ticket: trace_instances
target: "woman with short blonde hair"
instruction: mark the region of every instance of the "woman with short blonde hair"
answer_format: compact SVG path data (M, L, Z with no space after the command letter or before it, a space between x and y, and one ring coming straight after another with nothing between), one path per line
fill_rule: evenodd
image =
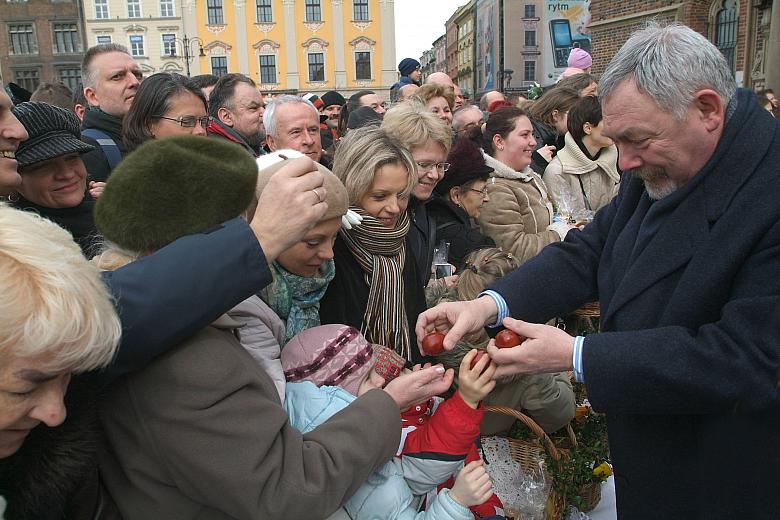
M320 319L323 324L345 324L358 328L371 343L390 347L407 359L416 362L421 360L414 331L417 315L425 309L425 297L412 252L405 242L411 225L407 207L417 181L412 154L383 129L369 126L352 130L341 141L334 160L333 171L343 182L349 195L350 209L363 217L362 223L349 230L341 229L333 248L336 274L320 303Z
M421 87L409 98L422 104L437 117L447 122L448 126L452 124L452 112L455 100L454 89L451 87L433 83L431 84L426 84Z

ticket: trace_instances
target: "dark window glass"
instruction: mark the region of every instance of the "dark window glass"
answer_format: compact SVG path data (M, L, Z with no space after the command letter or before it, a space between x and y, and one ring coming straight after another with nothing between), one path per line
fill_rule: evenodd
M324 68L324 53L309 53L308 56L309 82L320 82L325 81Z
M27 70L18 70L14 71L14 82L23 88L31 92L35 91L40 82L40 72L36 69L31 69Z
M207 23L211 25L220 25L224 24L223 6L222 0L207 0L207 9L208 19Z
M321 4L320 0L305 0L305 20L308 22L317 22L322 21L321 8Z
M535 18L536 16L536 6L533 4L526 4L525 7L525 18Z
M54 38L53 43L53 52L58 53L78 53L82 51L81 40L79 36L77 23L55 23L53 27Z
M353 19L356 21L369 21L369 6L368 0L353 0Z
M524 61L524 81L536 81L536 61Z
M371 71L371 63L370 52L355 52L356 78L358 80L370 80L372 76Z
M32 24L9 24L8 26L10 49L10 54L38 54L37 42Z
M227 57L212 57L211 60L212 74L219 77L224 75L228 73L227 66Z
M524 35L525 37L525 46L536 46L536 31L534 30L528 30L530 31L525 31Z
M273 22L272 11L272 0L256 0L256 5L257 23L269 23Z
M275 56L273 55L260 55L259 59L260 69L260 81L264 84L273 84L277 83L276 73Z
M725 57L732 71L735 69L735 57L737 30L737 12L733 0L724 0L721 8L716 15L715 36L715 45Z
M73 91L79 89L81 84L81 73L80 68L66 68L59 70L59 75L60 81L69 87Z

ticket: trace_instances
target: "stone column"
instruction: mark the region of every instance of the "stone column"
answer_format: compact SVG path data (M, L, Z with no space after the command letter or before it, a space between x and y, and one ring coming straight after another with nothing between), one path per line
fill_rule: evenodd
M398 75L396 71L397 64L395 50L394 0L379 0L380 10L379 16L381 23L380 39L381 43L381 62L380 89L389 91L389 88L397 81Z
M771 88L775 91L776 95L780 90L780 59L777 58L780 56L780 1L775 0L772 5L769 38L766 43L766 47L764 51L766 87Z
M333 33L334 55L335 90L341 90L347 88L347 77L345 65L345 48L343 18L343 0L332 0Z
M297 58L301 49L297 42L295 25L297 22L295 15L295 0L283 0L285 39L285 47L286 67L287 71L286 76L286 89L299 89L300 83Z
M238 49L238 68L241 73L245 75L250 75L248 60L248 54L249 44L247 39L246 14L246 0L234 0L235 17L234 17L236 28L236 42Z

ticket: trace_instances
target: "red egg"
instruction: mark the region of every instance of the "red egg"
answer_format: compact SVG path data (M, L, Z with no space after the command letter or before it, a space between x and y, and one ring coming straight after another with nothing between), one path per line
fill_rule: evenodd
M498 348L511 348L516 346L520 344L521 342L520 336L514 332L508 329L504 329L496 335L495 340L495 346Z
M422 346L423 352L427 355L437 355L444 351L444 340L445 336L442 332L434 331L425 336L422 341Z

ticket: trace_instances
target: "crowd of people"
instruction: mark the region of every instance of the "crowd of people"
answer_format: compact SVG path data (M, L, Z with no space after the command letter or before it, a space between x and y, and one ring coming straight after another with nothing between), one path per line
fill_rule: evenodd
M576 47L559 81L533 101L486 91L474 105L444 72L422 77L419 61L403 58L387 103L375 92L263 96L252 79L237 72L218 77L159 73L143 78L139 65L121 44L90 47L82 62L83 90L72 95L60 86L44 85L25 102L0 94L0 246L0 476L1 518L341 518L500 519L507 516L478 451L480 435L508 431L512 421L485 412L485 403L521 409L550 434L570 423L576 410L572 379L586 383L591 405L607 416L619 515L628 518L773 518L780 509L775 473L780 464L780 215L777 208L780 127L774 93L739 90L719 49L687 27L651 25L633 34L598 79L590 73L591 55ZM548 323L596 300L601 308L600 332L576 337ZM498 350L491 338L504 326L522 336L521 346ZM424 351L424 337L435 330L446 334L443 353Z

